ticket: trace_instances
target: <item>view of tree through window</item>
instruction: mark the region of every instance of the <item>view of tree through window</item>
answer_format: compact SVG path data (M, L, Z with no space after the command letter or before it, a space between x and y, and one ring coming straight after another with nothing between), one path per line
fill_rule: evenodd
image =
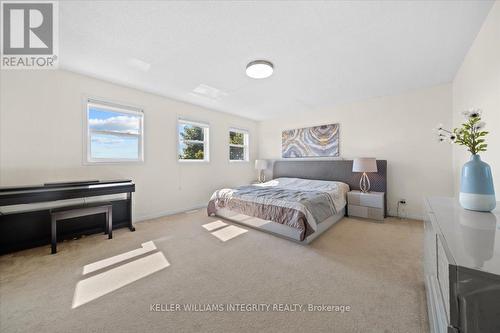
M243 131L235 130L229 130L229 157L231 161L244 161L248 160L247 152L248 140L248 133Z
M203 160L207 159L205 155L205 147L207 139L206 136L207 127L198 126L187 122L179 122L178 130L179 138L179 152L178 156L180 160Z

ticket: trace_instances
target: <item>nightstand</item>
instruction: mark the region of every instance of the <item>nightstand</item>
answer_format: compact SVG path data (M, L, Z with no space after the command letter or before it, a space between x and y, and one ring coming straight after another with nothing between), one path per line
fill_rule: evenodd
M353 216L367 218L382 221L384 220L385 201L385 192L370 192L364 193L360 191L355 190L347 193L347 201L348 205L347 210L349 216Z

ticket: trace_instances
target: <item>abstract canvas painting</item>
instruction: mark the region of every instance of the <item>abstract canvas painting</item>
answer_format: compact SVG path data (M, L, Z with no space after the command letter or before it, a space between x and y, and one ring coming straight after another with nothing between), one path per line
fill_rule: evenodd
M339 124L330 124L325 125L282 131L282 157L285 158L321 157L335 157L339 156Z

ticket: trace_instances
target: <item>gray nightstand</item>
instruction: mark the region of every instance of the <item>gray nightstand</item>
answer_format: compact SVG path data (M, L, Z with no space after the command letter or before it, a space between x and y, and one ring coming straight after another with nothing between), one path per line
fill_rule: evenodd
M382 221L384 220L385 196L385 192L369 192L365 193L355 190L357 191L351 191L347 193L347 200L348 206L347 208L349 216L353 216L367 218Z

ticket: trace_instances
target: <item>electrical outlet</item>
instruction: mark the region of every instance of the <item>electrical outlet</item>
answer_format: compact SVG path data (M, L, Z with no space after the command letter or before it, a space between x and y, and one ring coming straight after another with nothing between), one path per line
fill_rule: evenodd
M397 207L397 216L400 218L404 219L407 217L406 208L406 199L402 198L398 200Z

